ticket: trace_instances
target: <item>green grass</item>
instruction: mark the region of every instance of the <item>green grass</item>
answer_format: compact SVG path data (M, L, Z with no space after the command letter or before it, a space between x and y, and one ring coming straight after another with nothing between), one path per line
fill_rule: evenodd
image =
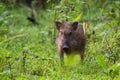
M117 75L113 77L112 77L108 74L107 70L111 65L109 61L106 61L107 58L102 56L105 56L105 53L110 52L106 50L107 48L106 44L105 39L102 35L101 37L102 31L103 33L103 28L99 28L99 26L96 30L96 42L93 42L92 39L88 39L85 55L86 53L86 55L84 63L80 63L79 56L75 56L75 60L69 59L65 56L65 66L60 66L59 56L54 39L53 35L54 29L53 31L54 25L54 16L52 13L51 16L48 12L44 11L41 11L39 15L38 13L36 17L39 24L40 25L33 25L32 23L28 22L26 18L30 13L25 8L19 9L14 9L10 12L13 16L8 25L4 26L7 27L9 31L8 32L3 38L0 42L0 80L50 80L118 80L120 79ZM110 45L112 45L111 36L106 36L109 41ZM53 32L50 35L49 31ZM107 24L106 27L110 27ZM97 25L101 26L100 24ZM108 30L106 29L104 29L104 30Z

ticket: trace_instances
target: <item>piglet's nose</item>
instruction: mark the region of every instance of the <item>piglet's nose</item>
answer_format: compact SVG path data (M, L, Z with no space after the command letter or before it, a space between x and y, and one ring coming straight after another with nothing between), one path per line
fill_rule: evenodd
M69 47L66 45L64 45L63 48L64 51L68 51Z

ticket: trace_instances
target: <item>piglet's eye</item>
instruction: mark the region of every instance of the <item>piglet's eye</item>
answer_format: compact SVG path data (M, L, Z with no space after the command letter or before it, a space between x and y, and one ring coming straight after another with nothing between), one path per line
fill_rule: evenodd
M65 33L61 32L60 32L61 35Z
M72 32L70 32L69 35L72 35Z

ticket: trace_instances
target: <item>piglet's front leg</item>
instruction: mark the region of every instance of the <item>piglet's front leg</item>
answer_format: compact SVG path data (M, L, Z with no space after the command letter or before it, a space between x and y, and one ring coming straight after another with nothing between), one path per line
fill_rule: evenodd
M64 52L62 50L59 55L60 55L60 61L62 67L64 63Z

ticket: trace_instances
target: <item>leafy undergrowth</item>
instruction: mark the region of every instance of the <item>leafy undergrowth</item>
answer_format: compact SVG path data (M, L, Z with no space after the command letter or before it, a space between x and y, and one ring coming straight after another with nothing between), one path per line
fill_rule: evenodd
M114 31L111 27L108 26L112 24L98 23L98 24L94 26L96 33L93 37L87 38L87 42L85 54L85 59L83 63L82 64L79 58L79 55L77 56L73 59L65 57L65 64L64 66L60 66L59 56L57 51L53 33L54 33L54 23L53 14L47 14L47 11L41 11L41 14L38 15L37 18L39 25L33 25L32 23L28 22L26 18L27 16L25 15L29 14L27 10L24 8L25 9L13 10L12 9L11 14L13 14L13 17L9 24L10 25L5 25L9 30L3 37L2 35L2 39L0 42L0 80L52 80L102 80L119 80L120 78L120 65L119 61L120 61L119 57L120 55L117 53L120 53L119 49L120 47L119 43L120 37L120 29L116 34ZM115 59L116 63L117 64L113 64Z

